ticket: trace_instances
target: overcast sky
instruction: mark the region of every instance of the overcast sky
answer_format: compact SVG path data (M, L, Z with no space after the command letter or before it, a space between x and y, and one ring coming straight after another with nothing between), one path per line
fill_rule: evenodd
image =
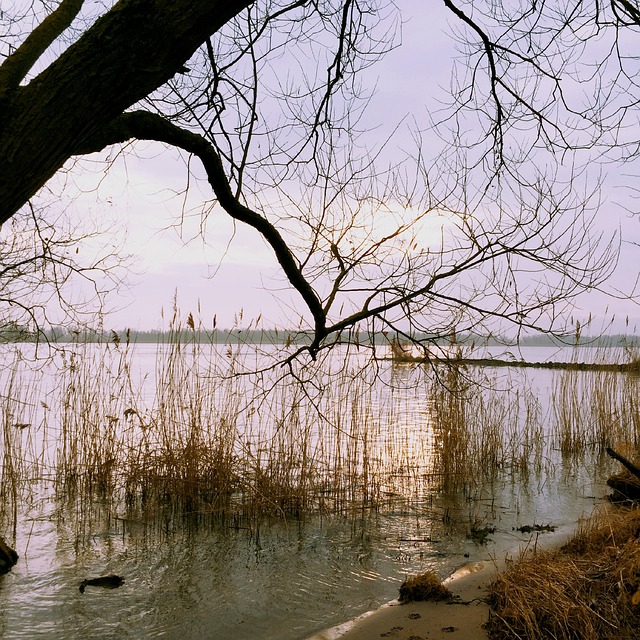
M205 244L199 234L200 219L196 216L178 225L183 207L183 198L174 194L184 189L187 172L184 162L174 150L163 152L159 145L137 144L136 156L116 163L104 179L89 171L81 181L88 192L73 205L81 212L86 206L106 219L126 219L126 226L116 232L125 240L125 251L135 256L135 271L128 277L129 288L109 300L114 310L105 320L105 327L151 329L167 325L161 319L161 309L170 309L173 294L177 289L179 306L185 315L200 306L202 321L209 327L215 314L220 326L231 326L237 313L243 308L245 320L262 315L264 326L289 326L294 309L303 309L297 297L286 284L270 250L254 230L233 225L223 213L209 218ZM455 47L450 35L449 16L440 3L427 3L412 0L400 3L404 20L402 45L365 73L364 82L377 88L368 109L366 121L382 139L388 136L402 119L408 117L426 125L428 112L433 112L446 97ZM626 240L640 239L638 220L627 216L615 200L625 201L630 197L624 186L629 184L633 167L627 167L624 175L616 168L609 176L603 196L603 229L622 225ZM635 304L591 295L581 299L578 315L584 317L591 312L603 321L605 307L622 321L628 314L633 325L640 315ZM613 284L627 289L637 276L639 247L625 246L622 265ZM409 127L405 125L394 135L390 147L401 153L411 146ZM192 188L190 203L210 199L212 195L206 184ZM624 330L623 322L617 322L613 330Z

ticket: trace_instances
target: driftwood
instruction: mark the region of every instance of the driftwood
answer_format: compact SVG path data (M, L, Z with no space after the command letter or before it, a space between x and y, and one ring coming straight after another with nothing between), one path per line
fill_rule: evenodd
M640 468L635 465L623 456L619 454L609 447L607 447L606 451L609 456L618 461L633 475L640 479Z
M607 485L613 489L613 493L609 498L613 503L632 502L636 502L640 501L640 480L628 473L622 473L613 475L607 479Z
M4 538L0 537L0 574L6 573L16 564L19 557L15 550L8 546Z
M609 447L607 447L606 451L608 455L622 464L625 468L626 472L620 474L616 474L607 479L607 485L613 489L614 493L611 497L612 502L617 502L640 501L640 468L631 462L626 458Z

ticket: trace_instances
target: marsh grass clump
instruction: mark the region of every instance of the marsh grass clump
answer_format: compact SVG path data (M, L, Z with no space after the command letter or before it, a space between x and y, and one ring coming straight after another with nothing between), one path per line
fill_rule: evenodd
M541 407L523 372L470 367L460 355L445 364L398 366L379 362L351 346L321 353L317 362L291 361L285 370L273 362L286 360L291 344L209 344L191 316L183 326L176 310L165 339L152 354L122 340L99 344L81 343L67 345L58 355L51 389L40 391L37 383L26 385L18 373L5 372L0 400L3 420L0 430L0 509L17 519L17 507L37 483L52 482L60 513L75 514L78 534L89 541L92 527L138 521L170 532L185 522L218 523L250 529L263 517L303 519L309 515L352 515L384 511L413 512L416 504L439 499L436 494L471 501L498 482L522 480L543 472L548 463L551 430L546 431ZM631 442L640 431L639 382L630 375L591 372L599 377L598 442ZM564 381L565 425L577 424L577 412L584 412L592 373L572 371ZM567 456L577 439L592 439L583 426L596 421L587 416L567 440ZM604 429L617 415L625 419L614 428Z
M399 601L403 604L418 601L448 601L452 599L453 595L449 589L443 585L441 579L432 570L418 575L406 578L399 590Z
M422 362L427 359L423 357L413 355L412 344L403 342L397 338L394 337L389 344L389 348L392 362L396 364L411 363Z
M119 521L161 522L168 531L184 522L234 522L245 529L266 516L303 518L310 513L342 514L379 508L386 469L404 465L406 453L390 446L405 425L395 427L395 409L382 405L361 366L352 367L346 360L327 358L325 366L297 372L305 381L293 382L276 367L260 365L260 345L242 346L201 343L195 339L193 321L182 330L176 317L168 340L157 347L155 369L144 393L136 389L133 373L134 349L122 343L102 345L78 344L63 357L59 388L60 421L54 466L57 497L83 518L88 517L86 505L99 503ZM428 459L419 448L415 453L421 465ZM418 468L412 458L405 466ZM422 466L412 481L422 477ZM275 346L266 352L272 360ZM376 415L373 406L383 407Z
M543 466L546 442L540 417L539 403L517 371L515 379L508 376L499 379L489 370L473 369L455 362L435 370L430 393L431 402L430 411L434 432L436 468L441 478L444 491L461 491L470 496L478 486L494 482L499 476L519 474L526 477L531 473L540 473Z
M60 392L60 429L55 468L59 493L77 500L79 514L95 497L122 521L171 522L169 529L183 521L230 521L249 528L262 516L305 518L309 514L350 514L387 508L398 511L430 492L473 488L494 478L506 468L528 471L532 460L541 460L542 441L535 426L536 408L521 389L502 394L492 394L493 378L478 371L472 375L464 365L455 365L435 373L430 367L394 368L387 388L356 358L327 356L321 366L296 363L295 376L281 375L276 367L259 368L260 346L212 345L195 340L193 322L181 330L177 316L171 323L177 329L157 348L155 371L145 393L140 392L133 375L135 351L128 344L80 345L63 359ZM427 411L415 411L425 402Z
M23 491L32 484L34 478L41 478L45 472L44 463L37 443L38 437L46 433L46 419L38 427L36 423L33 398L36 393L35 387L39 376L32 376L29 381L21 374L22 354L17 350L13 362L7 363L0 375L1 386L0 397L0 526L9 528L15 531L18 517L18 509L23 497Z
M584 371L575 369L555 372L552 386L553 441L565 458L575 458L587 453L604 451L607 446L623 449L634 449L640 445L640 377L634 364L637 359L635 353L628 350L617 356L627 359L622 363L618 358L619 369ZM602 365L608 357L607 350L590 354L590 359ZM584 352L577 347L572 359L574 363L585 358Z
M640 509L607 512L585 523L571 540L559 550L540 552L523 557L497 578L491 585L489 598L492 609L488 627L492 640L619 640L637 638L640 625Z

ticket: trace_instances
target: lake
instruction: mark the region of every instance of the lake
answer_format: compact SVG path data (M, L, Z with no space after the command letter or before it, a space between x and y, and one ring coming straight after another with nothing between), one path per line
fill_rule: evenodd
M637 417L629 398L638 397L637 379L627 374L551 371L543 369L434 370L421 365L395 365L387 359L371 363L365 351L341 346L319 364L268 367L277 347L72 345L45 364L32 361L32 345L20 345L22 357L13 356L14 345L3 345L2 533L21 555L18 564L0 580L0 635L4 638L249 638L301 640L395 598L404 576L431 568L444 577L466 561L501 553L535 537L516 528L535 524L570 529L605 496L605 478L618 467L602 453L604 443L626 451L637 444ZM529 362L619 358L618 352L524 347L512 356ZM83 579L114 573L126 578L119 589L77 588Z

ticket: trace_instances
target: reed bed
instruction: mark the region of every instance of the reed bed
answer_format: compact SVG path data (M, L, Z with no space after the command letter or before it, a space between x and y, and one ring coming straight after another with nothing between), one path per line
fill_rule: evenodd
M608 371L592 372L565 371L555 375L552 390L553 438L557 446L565 457L579 457L588 452L603 451L608 446L624 451L635 451L640 445L640 377L635 373L619 373Z
M43 481L46 467L44 457L45 453L39 445L39 439L46 438L47 428L47 418L46 411L37 425L34 398L40 377L37 370L28 376L24 375L21 365L23 361L22 355L18 350L13 356L13 360L5 365L2 374L3 387L0 398L0 522L7 523L10 529L15 532L18 516L18 509L25 492L31 492L34 485Z
M115 336L112 344L73 344L57 355L59 370L53 390L44 388L42 378L21 373L20 359L4 371L1 486L5 514L16 518L17 504L26 500L34 482L53 481L62 510L77 514L79 537L89 536L92 521L159 523L167 530L187 522L220 522L248 528L264 516L303 518L310 514L354 514L386 509L409 509L441 491L468 500L493 482L538 476L550 467L555 448L568 453L624 443L636 445L640 415L638 411L638 377L622 373L568 371L555 376L552 411L546 415L520 369L510 375L459 364L376 363L356 353L327 354L320 363L296 361L286 368L269 366L279 348L286 354L287 345L254 346L219 346L199 343L191 315L184 326L175 314L170 340L157 346L154 371L136 373L136 347Z
M380 456L376 452L381 423L393 419L392 412L374 416L372 390L362 371L333 366L300 384L292 384L290 375L272 370L255 373L256 361L247 362L237 349L211 349L176 333L171 341L157 348L154 395L148 402L135 394L131 375L131 348L117 343L97 351L89 344L62 360L60 445L55 465L59 491L85 501L93 495L107 501L123 521L138 520L151 521L159 515L195 519L230 519L242 526L263 515L302 516L310 512L343 513L350 510L375 508L380 499Z
M436 468L441 475L444 490L468 492L479 485L494 481L506 472L510 474L541 473L547 442L540 417L540 405L530 389L520 387L510 379L498 381L485 371L470 371L466 366L453 364L448 366L433 379L430 394L432 399L431 414L435 438Z
M488 627L492 640L620 640L637 638L640 625L640 509L615 509L586 522L571 541L559 550L526 555L499 576L490 587L490 600L492 611Z

